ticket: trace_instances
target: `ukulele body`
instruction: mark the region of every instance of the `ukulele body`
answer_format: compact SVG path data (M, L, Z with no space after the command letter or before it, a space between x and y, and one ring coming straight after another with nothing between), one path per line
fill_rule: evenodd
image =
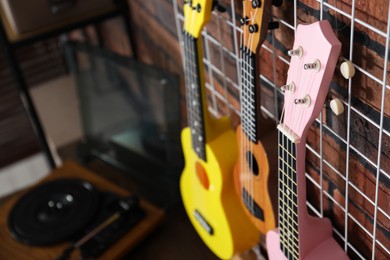
M330 260L328 259L337 260L341 260L348 259L344 252L337 243L332 237L330 237L315 248L305 257L301 259L308 260ZM268 232L266 239L268 255L269 259L282 260L288 259L283 253L280 248L280 238L278 229L275 229Z
M185 159L185 167L181 176L180 183L180 188L183 202L185 209L192 224L206 245L221 259L230 259L235 253L249 249L255 245L259 239L258 231L248 219L242 208L235 192L232 173L234 162L237 156L237 148L234 141L235 135L230 126L230 121L227 117L213 122L213 127L209 127L215 132L206 144L206 162L200 159L192 148L192 143L190 129L187 127L183 129L181 137L183 150Z
M235 188L245 212L249 217L252 222L261 233L264 234L276 226L274 213L269 191L269 175L271 166L266 151L261 142L253 143L250 141L243 131L241 125L239 125L236 132L237 139L239 148L238 149L239 154L236 160L236 164L234 170L234 176ZM266 136L274 141L273 146L277 140L276 136L270 135ZM270 155L274 156L278 154L272 151ZM276 161L276 157L271 159Z
M337 244L332 235L332 226L330 220L326 218L322 218L314 217L308 214L306 203L306 179L305 175L306 141L306 131L300 141L296 146L296 153L297 163L296 167L298 187L297 189L298 197L298 229L299 259L312 260L326 260L324 259L340 260L349 259L343 249ZM280 238L278 229L275 229L268 232L266 238L268 256L270 260L274 260L287 259L280 248Z

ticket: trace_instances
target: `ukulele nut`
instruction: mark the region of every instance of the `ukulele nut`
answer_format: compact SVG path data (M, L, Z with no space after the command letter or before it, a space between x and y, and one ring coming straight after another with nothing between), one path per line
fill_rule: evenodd
M321 67L320 62L317 58L313 63L308 63L304 64L304 69L307 70L314 70L318 72L319 71Z
M306 107L310 106L311 100L309 96L307 94L304 98L300 99L295 99L294 102L296 104L301 104L306 106Z
M292 57L293 56L298 56L296 57L301 58L303 54L303 50L301 46L299 46L295 49L291 50L288 51L288 55Z

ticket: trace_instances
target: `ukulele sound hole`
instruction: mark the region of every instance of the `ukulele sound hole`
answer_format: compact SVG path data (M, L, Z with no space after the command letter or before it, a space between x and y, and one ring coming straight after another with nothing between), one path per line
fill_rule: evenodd
M247 164L252 173L256 176L260 175L259 174L259 168L255 157L253 153L249 151L247 152L246 153L246 158Z
M207 190L209 189L209 180L206 171L203 166L202 166L200 162L196 162L196 174L198 178L198 179L203 187Z

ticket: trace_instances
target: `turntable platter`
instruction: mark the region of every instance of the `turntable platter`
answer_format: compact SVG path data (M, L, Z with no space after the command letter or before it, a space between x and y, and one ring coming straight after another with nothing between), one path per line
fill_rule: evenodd
M60 179L43 184L32 190L26 194L15 204L10 213L8 220L8 227L15 238L21 242L32 245L52 245L63 241L70 238L84 227L92 218L95 214L98 206L99 200L98 193L91 183L83 180L75 179Z

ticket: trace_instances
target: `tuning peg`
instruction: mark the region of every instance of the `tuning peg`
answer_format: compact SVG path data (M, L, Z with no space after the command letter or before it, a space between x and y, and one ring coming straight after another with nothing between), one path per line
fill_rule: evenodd
M262 4L260 0L252 0L252 6L255 10L255 8L260 8Z
M299 99L295 99L294 102L297 105L305 105L306 107L310 106L311 102L310 96L308 95L307 95L303 98Z
M282 92L289 91L292 93L296 92L295 91L295 86L294 82L291 82L285 85L281 86L281 90Z
M223 13L227 11L225 10L227 10L225 6L218 3L220 2L217 1L213 1L212 8L213 9L215 8L217 11Z
M272 5L276 7L280 7L283 3L283 0L272 0Z
M296 49L290 50L287 52L288 55L292 57L292 56L296 56L300 58L301 58L303 54L303 50L301 46L298 46Z
M258 30L258 25L256 24L251 24L253 25L249 25L248 29L251 34L254 33L256 33Z
M279 28L279 22L275 21L271 22L269 22L268 27L269 30L271 30Z
M355 69L351 61L346 61L342 63L340 67L340 70L343 76L347 79L348 79L352 78L355 74Z
M196 10L199 14L201 12L201 8L202 9L200 4L196 4L198 5L192 7L192 10Z
M307 70L314 70L318 72L320 69L321 65L319 60L317 59L312 63L308 63L304 64L304 69Z
M344 111L344 107L341 101L337 98L333 99L330 103L330 107L333 113L337 116L343 113Z
M242 17L239 19L240 23L241 26L246 25L248 25L250 20L249 19L246 15L245 17Z

